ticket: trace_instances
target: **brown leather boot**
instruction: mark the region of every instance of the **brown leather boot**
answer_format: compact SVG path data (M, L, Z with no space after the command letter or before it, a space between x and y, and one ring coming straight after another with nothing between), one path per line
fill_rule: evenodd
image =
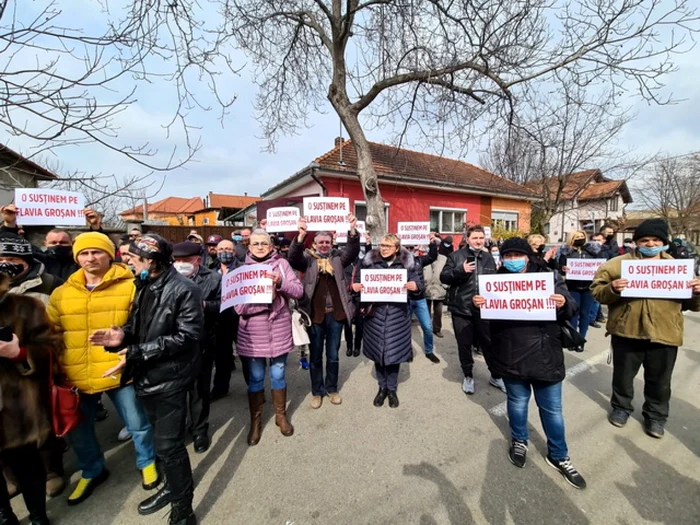
M264 391L259 391L261 392L248 393L249 407L251 419L250 429L247 440L248 445L251 446L257 445L261 438L262 424L262 414L265 401L265 396Z
M282 389L272 390L272 398L275 409L276 416L275 419L276 424L280 429L281 433L285 436L291 436L294 432L294 428L287 418L286 411L286 400L287 388Z

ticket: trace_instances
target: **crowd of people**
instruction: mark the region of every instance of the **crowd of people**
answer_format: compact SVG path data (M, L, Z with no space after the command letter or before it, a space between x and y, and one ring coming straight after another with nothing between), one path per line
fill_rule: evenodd
M89 230L74 237L59 228L47 233L42 249L29 243L16 223L14 208L4 207L0 239L0 381L1 400L0 455L6 478L0 485L0 524L17 523L9 498L21 491L32 524L49 524L45 496L56 497L65 489L63 454L70 446L82 474L66 500L70 506L84 502L110 475L94 426L107 415L100 398L109 397L124 425L118 439L132 441L144 491L157 491L139 503L138 512L146 516L170 505L170 524L196 524L193 506L194 482L185 438L191 433L195 454L210 449L209 415L211 402L228 395L237 352L247 387L250 421L247 444L254 447L261 439L267 375L277 428L284 437L292 436L295 429L287 413L286 367L301 325L308 343L311 407L320 410L326 397L333 406L343 404L338 384L341 340L345 334L347 358L363 355L373 363L378 386L372 405L399 408L398 381L401 365L413 361L412 316L422 329L424 357L436 364L435 340L443 337L443 311L449 309L463 376L462 390L469 395L475 394L474 353L482 354L490 374L489 385L505 393L512 438L507 456L516 467L525 466L528 448L528 403L533 392L547 439L547 462L577 489L585 488L586 482L571 462L566 442L561 389L565 374L562 324L568 322L585 337L588 329L603 320L601 305L608 306L607 331L612 335L613 371L610 423L621 428L633 410L633 379L644 365L645 430L651 437L662 438L669 409L671 374L683 335L682 309L700 310L700 280L693 279L691 300L631 299L619 295L629 283L621 277L621 261L628 259L667 259L670 242L667 223L658 219L643 222L621 251L608 229L589 237L584 231L571 232L565 245L547 248L541 235L492 242L481 225L470 226L457 250L451 237L432 232L427 246L404 246L397 235L386 234L375 247L369 235L359 235L356 218L350 214L347 242L338 247L334 232L310 232L303 217L292 239L267 233L264 219L255 229L243 228L227 239L214 234L205 240L193 231L185 241L173 244L158 235L133 229L115 244L102 230L99 213L85 210ZM479 277L496 274L554 273L556 321L483 320L480 311L486 300L479 294ZM273 292L269 304L240 304L221 310L222 278L239 267L265 263ZM362 270L405 269L407 302L362 302ZM78 392L81 417L64 437L55 435L49 389L60 377ZM566 279L571 259L608 258L591 282Z

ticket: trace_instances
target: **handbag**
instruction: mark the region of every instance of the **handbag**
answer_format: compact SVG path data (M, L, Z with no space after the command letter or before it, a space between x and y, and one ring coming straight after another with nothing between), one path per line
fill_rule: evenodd
M559 325L561 330L562 347L568 349L579 347L583 347L587 340L573 327L569 321L565 321Z
M80 397L78 389L74 386L67 383L63 374L54 374L54 368L53 355L51 355L50 360L49 382L50 386L52 423L54 434L58 437L64 436L79 425L83 416L80 407Z

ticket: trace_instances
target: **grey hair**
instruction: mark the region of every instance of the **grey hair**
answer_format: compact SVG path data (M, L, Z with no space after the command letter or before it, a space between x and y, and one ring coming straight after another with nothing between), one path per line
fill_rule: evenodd
M272 240L270 235L266 230L259 228L252 231L251 236L264 236L270 244L272 244Z
M331 232L327 231L318 231L314 237L314 241L315 243L317 239L322 236L329 237L331 240L332 242L333 238L333 234Z

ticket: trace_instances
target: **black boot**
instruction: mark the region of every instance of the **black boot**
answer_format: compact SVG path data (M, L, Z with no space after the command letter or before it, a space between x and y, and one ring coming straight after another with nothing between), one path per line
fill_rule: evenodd
M173 504L169 520L169 525L197 525L197 521L194 512L190 503L185 503L179 502Z
M13 512L11 507L8 501L8 506L5 508L0 508L0 525L19 525L19 521Z
M171 496L170 489L167 482L164 487L154 495L144 500L139 504L138 509L139 514L144 515L149 515L158 511L166 507L171 501Z

